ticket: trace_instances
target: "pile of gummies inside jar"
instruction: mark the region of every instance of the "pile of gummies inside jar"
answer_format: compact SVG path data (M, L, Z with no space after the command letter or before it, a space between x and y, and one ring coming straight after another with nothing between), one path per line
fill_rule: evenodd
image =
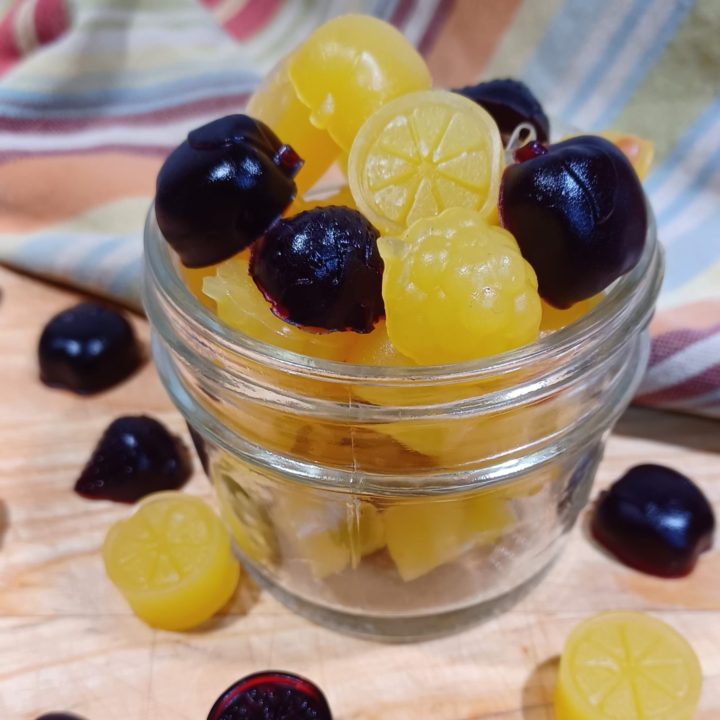
M610 134L569 136L551 145L548 116L527 86L517 80L495 80L455 90L435 89L425 61L395 28L373 17L344 15L322 25L273 69L249 101L246 114L227 115L193 131L167 160L159 174L155 207L159 229L180 257L183 277L200 302L213 309L225 324L257 340L304 355L361 365L398 366L435 365L468 361L517 349L577 320L594 307L611 284L634 267L642 254L648 226L640 177L648 171L653 146L637 137ZM333 173L343 181L328 185Z

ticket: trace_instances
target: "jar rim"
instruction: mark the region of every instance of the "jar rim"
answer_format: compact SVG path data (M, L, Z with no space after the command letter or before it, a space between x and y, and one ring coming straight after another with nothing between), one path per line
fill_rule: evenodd
M146 221L144 237L146 264L156 292L193 326L193 331L208 341L216 343L226 351L244 356L285 373L321 378L325 381L401 385L420 382L431 383L450 383L494 377L514 372L524 367L556 358L582 345L592 345L606 335L608 326L615 325L633 327L638 319L645 316L654 303L662 277L662 264L652 209L646 200L648 227L642 254L636 266L613 283L600 302L578 320L531 343L507 352L465 362L417 366L395 366L361 365L307 356L270 344L227 326L207 307L198 302L179 274L170 246L164 239L155 219L154 204L150 206ZM632 295L644 284L646 289L641 295L645 301L629 315Z

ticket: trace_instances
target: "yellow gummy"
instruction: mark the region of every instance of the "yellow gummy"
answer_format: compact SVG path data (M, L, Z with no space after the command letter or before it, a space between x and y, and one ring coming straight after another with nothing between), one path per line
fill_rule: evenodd
M627 157L633 166L640 180L644 180L647 176L651 168L653 162L655 151L654 144L649 140L635 135L613 131L606 131L599 134L614 143Z
M108 532L103 545L102 554L107 574L138 617L151 626L168 630L185 630L203 623L224 606L233 594L239 578L239 564L232 554L228 535L220 520L202 500L177 492L160 492L144 498L133 515L114 524Z
M188 268L183 265L179 265L179 273L184 282L189 290L198 301L207 308L215 310L215 302L203 292L203 285L205 278L215 275L217 266L216 265L200 268Z
M285 214L286 217L291 217L300 213L320 207L335 206L345 207L356 210L357 208L351 194L348 186L343 186L330 193L309 199L297 197L289 207Z
M356 568L362 558L380 549L385 545L384 527L380 513L372 504L355 500L339 502L297 493L287 493L279 498L274 517L276 525L287 537L292 547L309 565L314 576L319 579L338 573L349 567Z
M424 365L459 362L501 353L532 342L537 338L541 315L536 276L532 268L524 259L513 236L503 228L487 224L482 216L470 209L452 208L437 217L417 221L399 238L379 238L378 247L385 264L382 291L385 304L387 329L390 339L399 352Z
M448 91L431 90L405 95L383 106L369 118L360 130L351 149L348 165L348 181L358 207L382 233L398 233L419 219L432 217L448 208L462 207L473 210L484 216L490 215L497 206L499 184L504 162L504 151L496 123L485 110L469 99Z
M614 612L600 615L580 623L567 639L561 660L555 703L556 720L692 720L699 700L702 682L702 673L696 654L684 638L666 623L644 614L633 612Z
M250 99L247 106L247 114L263 121L272 129L282 142L291 146L305 161L295 180L300 196L312 187L331 165L339 152L339 148L326 131L317 128L311 123L309 110L298 98L288 76L288 58L279 63L268 75Z
M366 15L345 14L321 25L288 59L288 74L299 98L310 110L310 122L317 128L326 129L343 151L348 151L362 123L378 108L390 100L415 90L428 89L431 85L431 77L424 60L398 30L388 23Z
M276 317L249 273L249 253L245 252L217 266L216 275L205 279L202 291L216 302L218 317L229 326L257 340L294 352L314 357L342 361L353 333L342 332L328 333L316 333L301 329Z
M542 316L540 327L540 332L552 332L560 329L578 320L586 314L600 302L603 297L602 292L590 298L578 302L566 309L562 309L556 308L543 300L542 303Z
M385 535L388 551L402 579L406 581L417 579L443 564L454 560L475 546L492 544L513 524L515 518L508 503L497 494L484 492L459 500L434 499L425 501L398 503L388 508L383 514L385 525Z

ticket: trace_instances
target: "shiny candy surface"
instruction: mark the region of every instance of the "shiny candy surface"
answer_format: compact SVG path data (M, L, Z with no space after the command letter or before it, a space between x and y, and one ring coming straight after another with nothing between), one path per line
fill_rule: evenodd
M384 312L381 290L383 263L377 248L377 231L359 212L338 206L316 208L275 224L253 247L250 265L251 275L271 305L273 312L279 317L297 325L334 331L350 330L368 333Z
M131 325L123 315L107 307L91 302L84 302L61 312L52 318L43 329L38 346L38 357L41 381L49 386L65 389L81 394L90 394L107 389L128 378L139 366L142 361L142 352Z
M75 491L86 498L112 500L120 502L133 502L153 492L178 489L187 481L193 471L188 451L180 439L172 434L158 420L145 416L125 416L115 420L107 427L75 485Z
M549 303L559 308L567 308L600 292L637 264L644 247L648 224L644 193L634 170L624 154L608 140L595 136L578 136L550 146L542 152L525 153L523 147L515 153L522 161L509 166L503 176L500 192L500 213L502 224L515 236L523 254L537 272L540 295Z
M211 265L225 260L248 246L279 217L295 196L297 190L293 179L303 162L292 148L283 142L261 121L239 114L221 118L192 131L186 140L167 158L158 175L155 202L155 212L159 229L186 266L195 268Z
M686 575L693 570L700 555L712 546L715 524L715 519L712 507L700 489L689 478L670 468L657 465L640 465L631 469L599 497L595 507L591 523L592 534L601 545L627 565L644 572L663 577L678 577Z

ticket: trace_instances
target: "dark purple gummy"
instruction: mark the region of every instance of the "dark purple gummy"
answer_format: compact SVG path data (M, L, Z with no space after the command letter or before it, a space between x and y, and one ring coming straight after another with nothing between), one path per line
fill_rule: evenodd
M381 288L382 284L383 262L377 248L378 232L360 212L345 207L329 206L313 209L277 223L253 246L250 267L251 275L278 317L296 325L334 331L351 330L362 333L370 332L384 312Z
M296 187L293 179L302 165L302 161L294 150L280 140L267 125L246 115L237 114L224 117L192 131L181 145L170 154L159 172L156 189L155 211L159 229L187 267L203 267L228 259L251 244L276 220L295 197Z
M700 489L686 476L670 468L658 465L647 464L634 467L600 496L595 506L591 522L591 532L596 541L626 565L645 573L668 578L685 576L693 570L700 554L712 547L715 523L712 507Z
M207 720L332 720L332 716L326 699L321 690L310 681L292 674L278 671L266 671L247 676L234 684L223 693L210 710Z
M609 141L597 136L579 136L548 147L546 154L534 154L522 162L508 166L503 174L500 191L499 207L502 224L515 236L523 255L533 267L538 277L540 295L552 305L562 309L599 293L637 264L644 247L648 223L644 192L634 169L623 153Z
M505 144L517 126L522 123L529 123L535 128L538 140L545 142L549 139L550 129L549 120L540 103L524 82L512 79L497 79L461 88L453 91L474 101L486 110L493 118L498 126Z
M188 450L179 438L173 435L158 420L145 416L125 416L114 420L105 431L75 485L75 492L89 499L102 499L131 503L153 492L179 489L191 475L192 467Z
M51 319L44 328L39 341L38 354L41 381L48 386L62 388L81 394L89 394L105 390L129 377L142 363L142 351L129 321L117 311L96 303L85 302L63 311Z
M61 712L59 713L54 712L41 715L35 720L84 720L80 716L73 714Z

